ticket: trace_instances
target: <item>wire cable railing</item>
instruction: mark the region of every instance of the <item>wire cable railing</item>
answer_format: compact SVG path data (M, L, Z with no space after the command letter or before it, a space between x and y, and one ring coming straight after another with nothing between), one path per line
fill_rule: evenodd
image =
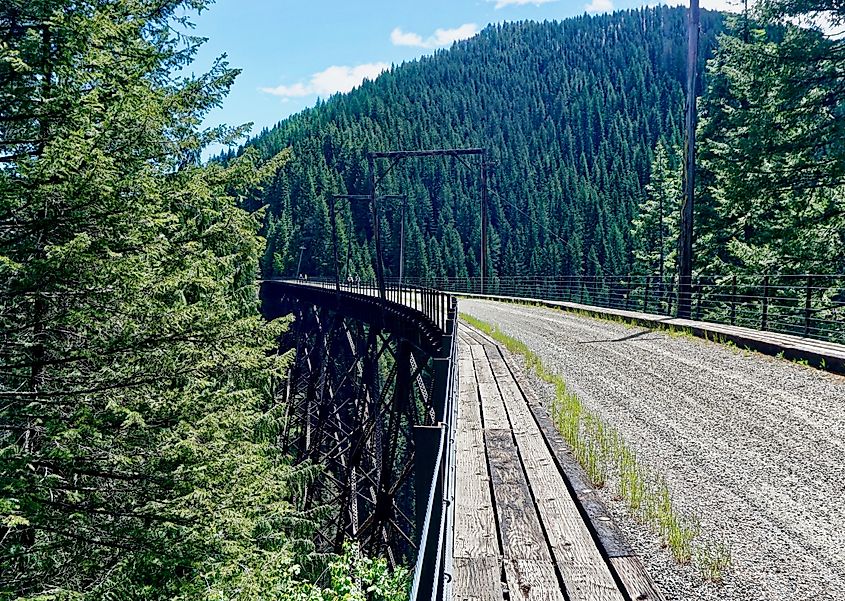
M760 275L730 274L694 276L691 287L690 319L745 327L757 330L786 334L843 344L845 340L845 275L782 275L778 274ZM527 276L491 277L485 281L484 294L566 302L668 316L677 316L678 278L645 275L603 276ZM481 293L481 278L436 278L424 281L427 286L455 293Z

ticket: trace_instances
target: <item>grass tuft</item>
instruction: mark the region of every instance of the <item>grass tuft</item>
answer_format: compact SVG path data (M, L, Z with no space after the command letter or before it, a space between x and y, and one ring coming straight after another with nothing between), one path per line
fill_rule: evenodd
M709 581L718 583L723 581L725 574L730 567L732 560L730 547L723 543L719 542L699 545L696 551L696 555L695 562L698 567L703 578Z

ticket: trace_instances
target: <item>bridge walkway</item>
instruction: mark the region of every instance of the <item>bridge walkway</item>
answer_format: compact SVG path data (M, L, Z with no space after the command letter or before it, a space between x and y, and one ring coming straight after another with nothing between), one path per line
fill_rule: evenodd
M497 343L462 323L459 330L460 391L456 435L456 480L453 567L453 599L460 601L546 600L553 601L622 601L628 599L661 599L636 559L621 555L608 560L598 546L569 488L551 447L520 384Z

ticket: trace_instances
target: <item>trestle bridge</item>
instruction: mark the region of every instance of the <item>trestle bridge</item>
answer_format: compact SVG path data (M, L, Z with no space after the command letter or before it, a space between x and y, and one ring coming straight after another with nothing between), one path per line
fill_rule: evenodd
M305 511L331 507L318 526L318 547L332 551L351 538L369 553L386 556L393 564L415 566L411 599L516 599L623 600L663 598L611 520L529 383L492 339L458 322L456 295L479 296L471 281L441 281L434 287L398 283L343 285L336 281L279 280L262 282L263 312L270 318L293 313L295 320L283 345L296 353L284 393L288 414L283 445L298 460L321 464L323 475L296 499ZM835 309L822 315L807 298L813 294L836 301L841 291L816 288L805 280L791 335L775 331L784 308L771 300L785 292L766 289L768 308L729 282L734 294L722 311L728 324L680 319L659 315L669 295L661 285L624 279L614 282L513 279L509 282L498 281L484 297L513 301L522 300L623 319L652 326L684 328L697 335L733 340L771 354L785 353L840 370L845 366L845 347L829 339L842 334L842 319ZM704 288L698 288L697 310L707 309ZM752 318L750 303L760 303L760 314ZM767 332L750 322L763 318Z

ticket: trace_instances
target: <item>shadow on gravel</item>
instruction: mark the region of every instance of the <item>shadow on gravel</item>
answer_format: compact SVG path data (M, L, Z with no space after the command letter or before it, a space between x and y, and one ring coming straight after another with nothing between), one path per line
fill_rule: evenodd
M622 342L627 341L641 337L648 334L652 334L655 333L649 330L645 330L621 338L613 339L605 339L582 341L578 341L577 344L591 344L612 342Z

